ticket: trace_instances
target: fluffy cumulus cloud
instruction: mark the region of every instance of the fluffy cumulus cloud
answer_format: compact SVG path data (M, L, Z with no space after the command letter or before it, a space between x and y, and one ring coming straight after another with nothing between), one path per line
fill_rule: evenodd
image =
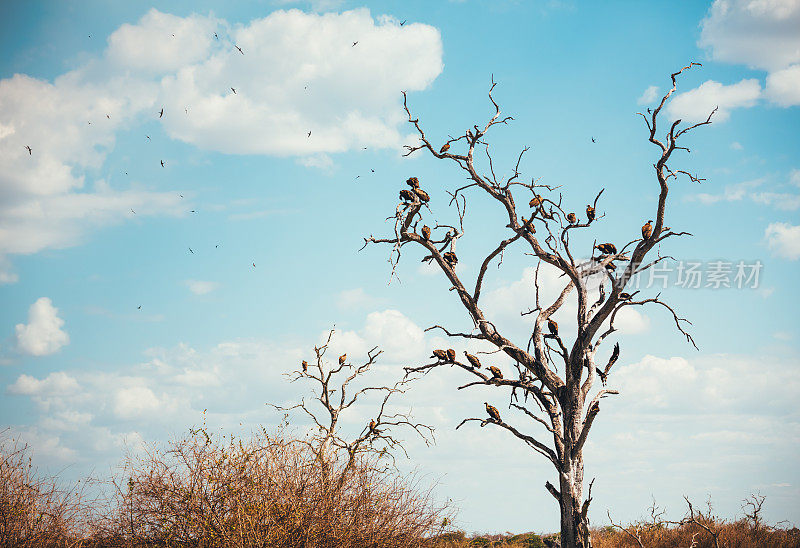
M699 45L708 49L713 59L734 64L743 64L768 72L763 96L782 107L800 105L800 34L797 30L800 26L800 0L715 0L703 21ZM752 106L751 103L738 106Z
M766 81L766 94L769 99L780 106L787 107L795 105L800 105L800 63L769 74Z
M727 63L746 64L751 67L769 70L776 70L800 62L800 35L797 31L800 26L800 0L715 0L702 24L702 30L699 44L710 50L713 58Z
M8 386L8 392L12 394L35 396L46 396L67 394L76 392L79 388L77 380L64 372L55 372L40 380L25 374L19 376L15 383Z
M778 256L791 260L795 260L800 259L800 226L797 226L781 222L777 222L769 224L765 231L765 237L768 247Z
M29 309L28 324L17 324L15 328L16 342L17 349L22 353L34 356L43 356L53 354L69 343L69 335L62 329L65 321L58 316L58 309L54 307L51 300L46 297L42 297L32 304Z
M736 108L747 108L755 105L761 94L761 87L757 79L745 79L735 84L726 85L710 80L706 81L697 88L676 95L667 107L669 115L674 119L681 119L686 122L697 122L706 120L711 112L718 106L718 109L713 119L718 122L722 122L730 118L730 111Z
M413 22L402 27L390 18L373 18L368 9L321 15L294 10L277 12L245 24L233 24L208 16L178 17L152 9L135 24L124 24L109 36L107 49L99 56L49 82L21 74L0 81L0 284L17 281L7 257L74 245L90 230L131 219L131 209L139 215L182 216L186 209L176 194L142 187L121 188L96 176L116 142L117 133L157 118L169 136L204 149L239 154L295 155L311 166L331 168L329 154L362 146L393 148L402 143L400 91L422 90L442 71L442 44L437 28ZM164 106L164 118L154 117Z
M390 19L375 20L366 8L342 13L310 14L295 10L275 12L266 17L232 29L203 61L183 67L162 80L161 98L170 110L180 112L187 104L193 115L165 117L164 125L171 136L206 149L238 154L308 155L344 151L365 145L388 148L400 146L403 138L397 128L402 119L399 103L401 90L412 91L426 88L442 70L442 47L439 32L433 27L417 23L401 27Z

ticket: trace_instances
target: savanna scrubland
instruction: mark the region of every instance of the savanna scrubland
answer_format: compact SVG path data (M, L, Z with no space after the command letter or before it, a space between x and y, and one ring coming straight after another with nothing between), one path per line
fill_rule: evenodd
M8 547L191 546L203 547L408 547L455 548L501 546L525 548L555 546L558 534L536 533L470 535L452 527L458 509L434 498L430 486L415 476L402 475L375 456L359 458L346 472L341 461L326 475L314 451L301 440L286 438L281 431L257 433L245 440L211 434L201 427L172 442L125 459L117 478L93 479L67 486L57 477L41 476L31 462L33 448L21 445L7 435L3 440L0 461L0 545ZM763 498L749 497L743 506L744 517L735 521L723 520L707 507L670 522L655 506L647 511L648 518L629 524L592 528L592 543L599 548L634 547L800 547L800 529L765 525L759 514ZM90 495L101 482L103 495Z

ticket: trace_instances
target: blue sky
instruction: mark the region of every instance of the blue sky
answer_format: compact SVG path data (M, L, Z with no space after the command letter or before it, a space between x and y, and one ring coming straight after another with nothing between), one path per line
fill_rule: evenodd
M765 493L767 518L797 522L800 493L796 285L800 255L800 3L794 0L691 2L338 2L3 3L0 24L0 339L1 423L34 446L41 466L74 474L111 472L127 448L165 440L206 419L215 427L243 431L279 420L264 404L296 401L299 389L282 378L335 323L337 346L356 358L377 344L386 350L377 378L395 379L404 364L422 363L432 348L450 343L421 330L437 322L468 330L470 321L441 276L420 266L419 256L407 251L391 284L387 248L360 249L364 236L389 233L398 191L413 174L431 194L437 219L453 219L446 193L464 182L461 172L423 155L401 157L412 130L403 120L401 89L435 143L462 132L491 114L486 92L494 76L496 100L515 120L490 137L497 171L508 174L522 146L532 147L522 165L525 175L562 188L566 199L578 213L604 187L598 237L615 242L637 232L655 206L654 153L637 113L669 88L669 74L693 60L704 64L682 75L667 116L692 121L719 105L715 121L686 140L692 151L672 163L707 179L700 186L684 179L671 184L668 223L695 236L666 243L662 251L707 273L711 262L761 264L757 287L680 288L674 270L662 295L692 322L698 353L675 332L662 310L645 309L624 319L621 360L611 382L622 394L605 401L587 449L587 477L596 477L592 521L603 524L607 507L619 519L635 519L654 498L678 516L683 493L700 502L710 495L719 514L734 518L745 495ZM440 493L459 502L461 527L482 531L557 530L557 508L542 484L554 474L543 460L497 430L453 427L490 397L502 409L504 399L494 392L457 393L458 374L447 371L421 380L405 401L418 418L437 426L437 445L429 448L409 438L410 461L402 464L440 482ZM517 247L487 281L484 307L513 337L524 340L526 324L518 316L531 302L532 261ZM459 248L462 273L469 279L502 230L496 208L475 196ZM360 428L366 411L348 424Z

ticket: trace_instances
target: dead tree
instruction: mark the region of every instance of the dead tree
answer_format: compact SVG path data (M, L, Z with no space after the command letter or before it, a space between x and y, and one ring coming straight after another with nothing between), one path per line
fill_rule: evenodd
M325 344L314 348L315 358L311 364L304 360L296 370L288 374L292 383L302 379L313 382L313 396L309 404L303 398L300 403L287 407L273 405L276 409L287 412L297 409L301 410L316 426L317 432L301 441L311 449L320 466L325 482L341 487L360 456L372 455L381 458L385 457L395 464L395 454L398 450L407 456L402 440L396 436L396 431L401 428L411 429L428 444L432 443L434 429L428 425L413 422L410 413L389 412L390 400L405 393L412 378L406 376L390 386L355 386L370 369L382 352L375 347L368 351L366 362L357 366L349 362L345 353L332 365L324 359L334 332L330 330ZM341 432L340 425L341 416L355 405L361 397L371 393L381 394L380 402L371 418L354 438L348 440Z
M493 96L494 80L488 93L494 111L484 126L474 125L463 134L449 139L441 147L434 145L410 110L404 92L404 108L421 141L407 148L406 156L423 149L439 160L451 162L465 172L468 183L448 193L458 220L451 224L425 223L430 198L415 177L406 181L410 188L402 191L394 216L394 234L389 237L366 237L364 247L370 244L391 245L390 260L393 275L406 245L421 246L425 261L436 262L474 324L471 332L456 332L439 325L430 328L464 341L481 341L512 359L517 370L512 378L490 374L469 360L452 359L440 350L433 363L406 368L409 373L424 373L443 365L459 365L473 380L459 387L492 386L509 392L509 408L552 437L552 446L503 419L493 407L488 418L466 418L460 425L473 421L503 428L550 461L558 473L558 487L548 482L544 485L560 505L562 542L565 547L591 547L587 515L592 493L584 498L584 471L583 448L600 409L600 398L619 392L604 386L619 353L617 344L609 361L601 367L594 361L599 348L615 331L615 317L624 307L658 305L670 314L679 332L694 345L684 320L659 295L637 298L638 292L625 292L633 277L669 258L660 254L647 258L652 249L669 237L687 235L665 226L669 183L682 175L694 183L703 180L685 171L668 167L674 151L689 149L678 144L680 138L698 127L711 123L712 112L705 121L680 127L680 119L670 124L663 137L657 132L663 108L676 89L676 77L698 63L693 63L671 75L672 87L644 118L649 139L661 152L654 166L659 195L656 210L642 219L653 218L656 223L642 228L642 235L622 245L604 244L574 250L569 237L577 231L592 231L604 217L594 213L604 189L599 190L582 220L568 209L558 187L523 181L519 167L527 147L520 152L510 178L497 178L486 136L495 126L507 124L513 117L503 117ZM481 292L489 264L518 242L537 265L535 309L522 313L534 319L528 344L518 344L503 335L481 307ZM490 198L498 204L509 234L483 258L471 290L457 272L456 242L463 237L468 193ZM542 262L559 271L565 282L554 302L540 303L538 272ZM573 297L576 305L577 330L571 342L551 318ZM486 159L480 168L476 163L476 150L485 149ZM602 381L602 389L592 392L598 375ZM590 290L590 279L600 286Z

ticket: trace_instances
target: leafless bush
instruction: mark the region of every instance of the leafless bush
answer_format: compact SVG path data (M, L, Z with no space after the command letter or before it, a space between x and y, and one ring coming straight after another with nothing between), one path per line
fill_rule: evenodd
M42 476L32 464L32 452L29 446L10 436L7 431L0 435L0 545L7 547L37 547L76 546L87 530L88 505L84 498L84 483L73 486L63 486L54 479Z
M422 488L415 477L403 477L368 458L359 458L342 484L325 481L320 462L305 444L284 439L281 434L270 435L264 430L248 441L212 436L203 428L163 449L152 449L127 463L128 477L117 480L115 512L108 522L104 536L106 544L143 546L150 545L225 547L271 546L276 547L395 547L418 546L422 539L441 532L451 511L435 503L429 489Z

